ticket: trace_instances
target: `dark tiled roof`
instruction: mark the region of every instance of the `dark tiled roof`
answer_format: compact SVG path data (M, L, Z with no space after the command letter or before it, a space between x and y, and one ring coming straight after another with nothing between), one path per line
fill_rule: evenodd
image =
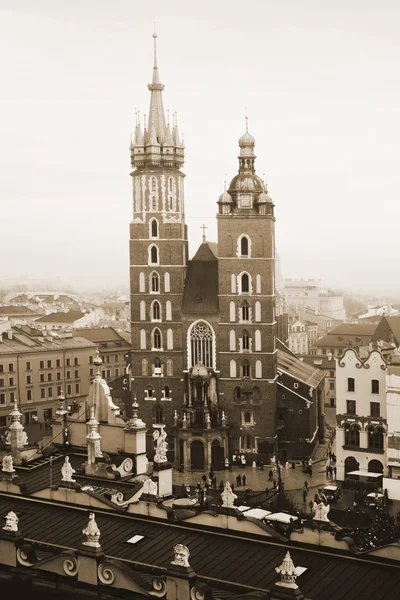
M218 261L210 243L206 242L201 245L193 259L188 264L182 308L182 314L218 314Z
M63 312L63 311L51 313L40 318L35 321L37 324L44 323L72 323L82 318L86 314L80 311L76 311L72 310L67 312Z
M366 323L358 323L352 324L346 323L342 323L331 330L328 335L357 336L367 336L372 337L376 329L376 324Z
M96 509L96 520L101 532L101 546L108 557L123 559L129 563L152 566L160 573L169 567L173 554L173 548L178 542L189 547L191 554L189 562L200 578L213 580L212 583L224 582L225 589L230 584L244 586L243 592L252 590L259 591L270 589L278 579L275 568L281 564L284 555L289 546L294 564L308 569L296 580L304 595L317 600L353 600L360 598L367 600L393 599L398 597L399 567L354 556L346 557L335 552L317 548L302 548L262 538L248 538L228 532L218 532L196 526L156 521L133 515L112 513ZM4 523L4 516L12 509L19 518L19 527L25 539L75 549L82 544L82 529L88 524L88 508L61 505L36 499L25 499L0 493L0 521ZM137 544L131 545L126 541L135 534L145 536Z
M400 345L400 316L389 316L385 318L392 332L394 337L397 344L398 345Z
M96 343L114 341L120 341L126 343L125 338L120 335L113 327L106 327L102 328L76 328L76 335L83 337L91 341Z
M0 315L5 316L15 315L34 316L39 314L37 312L27 307L18 305L17 306L11 305L6 306L0 306Z

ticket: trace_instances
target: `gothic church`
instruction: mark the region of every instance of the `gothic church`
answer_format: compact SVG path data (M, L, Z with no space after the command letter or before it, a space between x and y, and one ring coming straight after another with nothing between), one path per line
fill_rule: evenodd
M160 83L154 38L154 63L148 119L143 131L138 121L131 145L131 157L133 188L133 219L130 226L130 261L133 394L139 402L141 416L147 424L165 423L172 457L177 467L203 469L220 466L226 458L242 453L266 462L276 450L277 349L276 344L277 322L275 296L275 229L274 206L263 182L255 171L255 140L247 130L239 139L239 171L217 201L218 243L208 242L203 234L203 242L192 259L188 260L188 230L185 221L184 180L183 168L185 148L176 123L166 123L162 95L164 85Z

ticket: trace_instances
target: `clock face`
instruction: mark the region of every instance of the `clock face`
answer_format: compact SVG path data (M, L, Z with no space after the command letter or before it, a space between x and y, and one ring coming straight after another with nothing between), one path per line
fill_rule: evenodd
M252 208L252 196L249 194L240 194L239 197L239 207L242 208Z

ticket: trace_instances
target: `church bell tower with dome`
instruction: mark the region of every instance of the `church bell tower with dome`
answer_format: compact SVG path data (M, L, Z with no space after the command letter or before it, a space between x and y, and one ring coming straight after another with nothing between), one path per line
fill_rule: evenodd
M231 442L236 450L257 453L261 459L276 450L276 391L277 369L275 295L275 228L274 205L261 178L255 173L255 138L248 132L246 116L246 132L239 138L239 171L219 199L218 223L219 347L220 389L223 393L223 402L228 411Z

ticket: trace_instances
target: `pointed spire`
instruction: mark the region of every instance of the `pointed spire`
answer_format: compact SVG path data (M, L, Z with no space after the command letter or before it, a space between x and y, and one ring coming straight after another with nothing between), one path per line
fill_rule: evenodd
M150 106L148 122L148 128L151 141L152 146L155 139L159 143L163 143L165 138L166 128L165 116L162 99L162 92L164 88L164 85L160 83L157 61L156 44L157 34L153 32L154 46L154 61L152 83L148 85L148 88L151 92Z

